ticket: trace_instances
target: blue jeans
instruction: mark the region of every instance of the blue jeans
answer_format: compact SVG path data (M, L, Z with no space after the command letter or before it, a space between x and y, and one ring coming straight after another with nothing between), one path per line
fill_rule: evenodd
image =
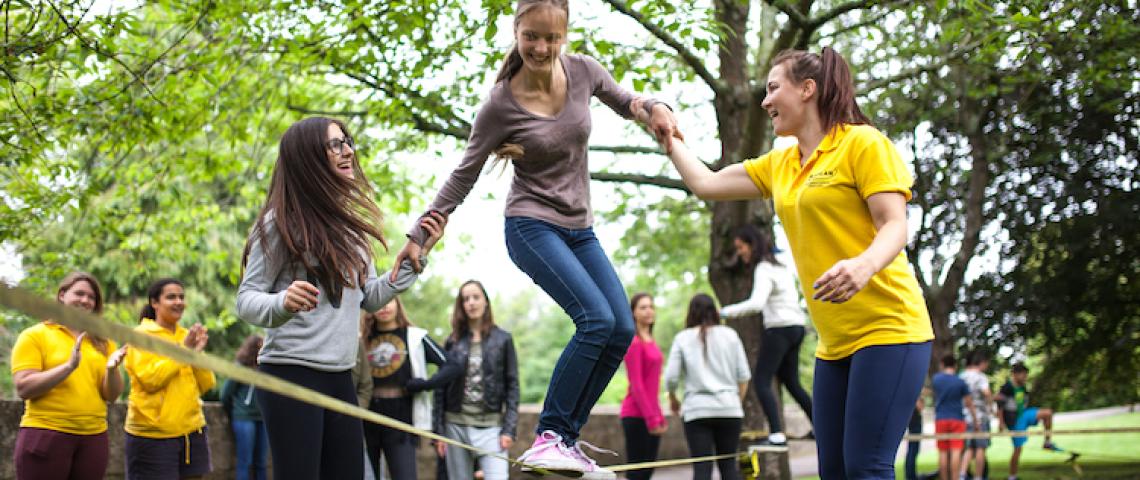
M815 430L820 476L822 480L843 479L895 479L894 465L896 453L906 429L925 378L931 355L931 341L917 344L882 345L866 347L846 358L833 361L816 359L813 392L813 426Z
M236 454L236 472L235 479L240 480L246 480L252 478L259 480L265 480L267 476L266 468L267 464L267 454L269 450L267 431L263 422L257 421L234 419L231 424L234 435L234 439ZM253 478L249 475L253 470Z
M634 325L626 294L617 274L595 236L592 228L570 229L528 217L507 217L505 224L505 240L511 260L560 305L575 324L576 329L555 366L535 433L551 430L560 435L571 445L575 442L593 407L617 370L633 337Z

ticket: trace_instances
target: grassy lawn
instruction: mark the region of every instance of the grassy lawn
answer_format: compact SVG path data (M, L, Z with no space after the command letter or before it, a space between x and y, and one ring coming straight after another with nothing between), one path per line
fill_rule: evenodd
M1133 479L1140 478L1140 433L1119 434L1064 435L1053 438L1055 443L1068 451L1081 453L1078 463L1083 471L1083 476L1078 474L1070 464L1066 464L1067 455L1041 449L1043 437L1033 435L1023 449L1020 464L1019 479L1027 480L1050 479ZM1140 411L1085 421L1056 422L1054 429L1140 427ZM1012 446L1009 438L996 438L987 453L990 465L990 479L1003 480L1008 476L1008 464ZM924 446L918 458L918 472L935 472L937 468L937 452ZM903 463L901 458L896 466L898 478L904 478Z

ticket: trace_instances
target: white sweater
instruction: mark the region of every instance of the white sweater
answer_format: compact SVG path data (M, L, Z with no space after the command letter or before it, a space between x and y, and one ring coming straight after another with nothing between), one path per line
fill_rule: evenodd
M762 261L756 264L751 295L746 301L723 307L721 312L724 317L733 318L756 313L763 313L764 328L773 328L805 325L805 315L799 304L799 298L794 273L788 266Z
M743 412L740 397L739 384L749 382L751 375L747 358L741 341L735 330L726 326L718 325L708 327L706 336L707 350L699 338L699 328L688 328L678 333L674 339L666 365L665 380L668 391L674 391L682 379L684 380L684 397L681 408L683 420L687 422L703 418L743 418Z

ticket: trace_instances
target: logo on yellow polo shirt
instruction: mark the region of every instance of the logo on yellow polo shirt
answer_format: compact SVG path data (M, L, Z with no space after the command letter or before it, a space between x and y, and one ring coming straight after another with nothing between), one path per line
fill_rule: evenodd
M833 183L836 175L836 170L831 169L829 170L823 170L811 173L808 178L807 186L812 187L818 187L830 185Z

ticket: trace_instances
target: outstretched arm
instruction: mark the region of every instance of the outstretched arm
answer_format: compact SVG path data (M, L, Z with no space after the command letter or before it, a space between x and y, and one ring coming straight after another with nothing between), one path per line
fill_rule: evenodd
M669 157L681 176L683 181L696 196L705 200L739 200L760 197L763 193L750 178L742 164L734 164L715 172L711 170L703 163L693 155L684 142L672 137Z

